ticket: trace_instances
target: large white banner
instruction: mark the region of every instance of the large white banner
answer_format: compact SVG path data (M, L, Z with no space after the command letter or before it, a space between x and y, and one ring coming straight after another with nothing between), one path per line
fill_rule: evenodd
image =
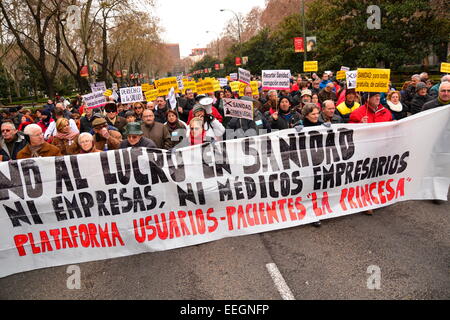
M399 201L414 199L446 199L450 180L450 107L447 106L417 114L397 122L370 124L336 124L328 128L324 126L285 130L257 137L250 137L182 148L172 152L143 148L118 150L74 156L39 158L0 163L0 277L33 269L98 260L194 245L227 237L244 235L291 227L390 205Z

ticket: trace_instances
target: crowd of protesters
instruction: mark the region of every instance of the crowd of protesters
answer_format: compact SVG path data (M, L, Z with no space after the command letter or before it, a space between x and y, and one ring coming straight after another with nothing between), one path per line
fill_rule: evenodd
M110 97L105 105L99 108L87 108L79 95L70 102L62 96L48 102L43 107L33 111L20 107L2 109L1 116L0 161L42 157L83 154L132 147L142 147L164 149L170 149L216 141L254 135L301 126L305 127L322 125L328 123L368 123L398 120L425 110L450 104L450 75L443 76L439 83L433 85L426 72L420 74L416 74L399 89L390 86L388 93L362 93L346 88L345 84L335 80L328 73L324 73L321 78L310 79L299 76L291 79L291 88L287 90L260 90L256 96L250 86L245 87L242 97L226 85L222 90L204 95L198 95L188 89L176 98L176 106L171 106L165 97L158 97L155 101L126 104L114 100ZM224 98L240 99L253 102L253 119L230 118L224 112Z
M450 103L450 75L443 76L440 82L434 85L429 79L428 73L414 74L399 90L391 86L388 93L362 93L346 88L345 83L337 81L325 72L321 78L310 79L300 76L291 78L291 90L260 90L256 96L250 86L245 87L241 96L227 85L220 90L206 95L198 95L187 88L176 100L176 106L171 106L165 97L158 97L155 101L124 104L114 100L110 97L105 105L99 108L87 108L79 95L70 102L63 97L57 97L57 101L50 100L41 108L34 111L19 107L3 109L0 116L2 136L0 140L0 157L2 161L42 156L70 155L132 147L146 147L164 149L169 149L221 140L254 135L301 126L307 127L321 125L325 123L369 123L399 120L413 114ZM253 102L253 120L228 117L224 112L224 98L240 99Z

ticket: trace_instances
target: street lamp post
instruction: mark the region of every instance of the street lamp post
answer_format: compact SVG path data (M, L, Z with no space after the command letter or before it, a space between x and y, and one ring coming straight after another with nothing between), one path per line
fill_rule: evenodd
M227 9L220 9L221 12L228 11L232 12L235 16L238 22L238 29L239 47L239 52L241 59L242 57L242 51L241 34L240 21L238 16L233 10Z
M217 54L219 61L220 59L219 44L219 36L216 32L210 31L206 31L206 33L211 33L211 32L216 34L217 36L217 41L216 39L217 47Z

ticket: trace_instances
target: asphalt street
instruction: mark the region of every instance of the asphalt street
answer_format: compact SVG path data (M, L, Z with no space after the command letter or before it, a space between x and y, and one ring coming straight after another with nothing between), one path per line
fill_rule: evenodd
M81 289L67 289L68 266L41 269L17 274L0 279L0 299L7 299L173 299L206 300L223 299L278 300L282 297L265 265L272 263L278 268L287 288L296 300L307 299L450 299L450 202L437 205L430 201L407 201L376 210L373 216L358 214L323 221L320 229L308 225L248 236L228 238L213 242L161 252L149 253L100 261L79 264L81 275ZM372 276L367 269L380 271L379 288L368 288L368 279Z

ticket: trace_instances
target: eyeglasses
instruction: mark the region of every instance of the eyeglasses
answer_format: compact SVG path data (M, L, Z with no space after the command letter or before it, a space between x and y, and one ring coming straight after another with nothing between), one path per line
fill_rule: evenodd
M143 109L143 107L135 107L135 109Z
M10 132L13 130L9 129L2 129L1 132Z
M94 129L96 129L100 130L100 129L108 127L108 125L106 124L102 124L104 125L99 125L94 127Z
M112 110L108 111L105 112L109 113L115 113L117 111L113 111Z
M440 92L450 93L450 89L446 90L445 89L441 89Z

